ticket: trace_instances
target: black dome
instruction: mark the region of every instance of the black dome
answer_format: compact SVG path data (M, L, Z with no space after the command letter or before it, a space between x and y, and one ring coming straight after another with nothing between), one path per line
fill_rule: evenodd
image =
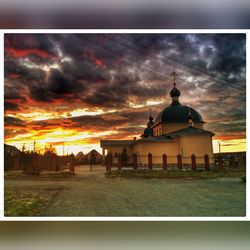
M181 94L180 90L178 90L174 85L174 88L169 92L171 93L169 93L171 97L179 97Z
M184 105L179 104L177 105L171 105L167 107L161 112L160 112L155 121L155 124L159 122L166 122L175 123L173 122L180 123L185 123L188 121L189 117L189 112L191 113L193 122L203 123L203 121L201 115L195 110L189 107Z

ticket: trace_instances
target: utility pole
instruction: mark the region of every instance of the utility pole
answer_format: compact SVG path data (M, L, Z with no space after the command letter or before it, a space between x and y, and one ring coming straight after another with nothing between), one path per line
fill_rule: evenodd
M219 149L219 153L221 153L221 144L218 140Z
M63 157L64 155L64 140L63 142Z
M36 150L36 141L34 141L33 148L34 153Z

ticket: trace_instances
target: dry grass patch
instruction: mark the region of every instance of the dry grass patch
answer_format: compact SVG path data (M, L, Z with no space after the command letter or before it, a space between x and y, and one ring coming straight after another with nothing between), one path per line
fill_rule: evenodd
M51 201L62 189L58 188L49 188L45 189L27 188L18 189L14 188L5 188L4 197L4 215L7 216L40 216L45 208L49 205Z

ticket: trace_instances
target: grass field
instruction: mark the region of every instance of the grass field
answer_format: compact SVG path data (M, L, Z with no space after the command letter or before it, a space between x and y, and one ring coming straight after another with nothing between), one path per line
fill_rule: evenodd
M229 177L238 177L242 178L246 175L244 169L238 170L226 170L222 171L217 170L211 171L187 171L173 170L169 171L165 170L150 170L146 169L138 170L129 170L125 169L127 170L118 170L120 171L115 170L109 171L105 173L105 176L111 178L117 177L130 178L146 178L151 179L149 178L170 179L208 179L212 178Z
M90 173L85 169L83 172L67 180L63 179L51 180L33 179L35 180L5 179L5 206L6 216L245 216L246 206L246 185L239 176L214 178L194 179L132 178L104 178L104 171ZM29 197L28 203L31 206L21 205L24 202L19 197Z

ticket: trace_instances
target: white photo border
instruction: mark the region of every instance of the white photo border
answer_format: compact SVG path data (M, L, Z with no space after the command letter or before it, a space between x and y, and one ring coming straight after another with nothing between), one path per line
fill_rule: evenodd
M250 44L250 30L244 29L0 29L0 68L1 96L0 108L2 113L1 120L0 119L1 125L0 136L1 140L0 147L0 157L1 161L0 178L2 182L0 197L0 221L250 221L250 194L249 192L250 184L248 180L250 176L247 167L250 163L249 159L248 144L246 140L246 157L247 155L246 172L247 179L246 186L246 216L242 217L170 217L5 217L4 214L4 149L4 78L4 34L8 33L11 34L21 33L30 34L43 33L47 34L80 33L123 33L155 33L170 34L200 33L207 34L205 33L221 34L226 33L239 34L246 34L246 125L248 122L250 106L248 99L249 90L247 86L250 74L249 62L250 54L249 50ZM246 126L246 138L248 138L250 133L248 127Z

